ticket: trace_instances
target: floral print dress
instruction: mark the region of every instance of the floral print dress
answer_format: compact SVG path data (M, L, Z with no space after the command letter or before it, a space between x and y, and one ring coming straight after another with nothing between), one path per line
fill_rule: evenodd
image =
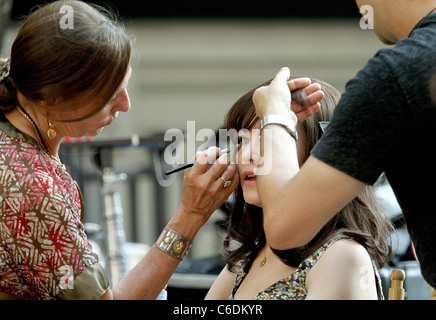
M333 244L337 241L343 239L350 239L348 236L339 235L329 240L325 243L316 251L302 262L294 273L276 282L257 294L252 300L304 300L307 295L306 282L307 274L320 258L325 251ZM244 269L247 263L247 260L241 260L238 265L238 267L235 285L229 296L228 300L234 300L234 296L240 285L247 274ZM376 276L378 292L381 299L384 299L381 286L381 279L377 270L373 262L374 271Z

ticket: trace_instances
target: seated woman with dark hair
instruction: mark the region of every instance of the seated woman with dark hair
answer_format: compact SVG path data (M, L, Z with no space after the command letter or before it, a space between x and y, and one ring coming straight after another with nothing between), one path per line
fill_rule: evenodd
M255 88L240 98L229 111L226 118L227 129L237 129L240 145L237 156L240 184L236 190L228 227L228 233L224 241L226 266L222 271L207 294L206 299L287 299L291 300L314 299L374 299L383 298L378 271L390 258L392 252L390 238L392 227L389 220L378 203L371 187L367 187L322 228L310 242L301 247L279 251L269 246L263 227L262 199L258 195L256 175L260 173L259 164L268 165L268 159L263 159L260 155L260 121L256 114L252 99ZM299 122L297 129L299 138L296 145L299 167L308 159L311 150L320 138L323 132L320 123L329 121L341 95L332 85L311 78L312 86L320 86L325 95L320 104L320 109L312 116ZM305 95L294 91L292 95L291 109L295 111L300 110L305 106ZM305 91L310 95L310 85ZM267 138L263 143L268 143Z

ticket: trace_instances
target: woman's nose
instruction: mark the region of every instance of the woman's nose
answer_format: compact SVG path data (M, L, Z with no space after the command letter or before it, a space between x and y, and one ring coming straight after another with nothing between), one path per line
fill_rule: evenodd
M124 90L120 92L117 98L114 102L112 107L112 111L115 112L127 112L129 111L131 106L130 104L130 100L129 95L127 89L124 89Z
M253 164L251 163L257 164L259 160L260 154L260 147L259 143L255 142L255 140L251 140L250 143L241 147L242 157L242 164Z

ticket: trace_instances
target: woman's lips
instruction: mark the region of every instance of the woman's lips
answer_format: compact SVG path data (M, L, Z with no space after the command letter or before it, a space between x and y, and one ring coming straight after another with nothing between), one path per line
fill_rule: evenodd
M111 125L112 122L116 120L116 118L113 118L111 119L107 122L105 122L107 123L103 125L103 127L107 127L107 126Z
M250 186L256 185L256 175L253 173L255 172L247 171L243 173L243 185Z

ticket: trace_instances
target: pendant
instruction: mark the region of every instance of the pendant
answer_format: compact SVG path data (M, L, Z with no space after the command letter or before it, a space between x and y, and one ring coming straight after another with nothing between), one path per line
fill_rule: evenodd
M49 128L47 132L48 138L52 140L56 138L56 130L55 132L54 127L51 121L49 119L48 124Z
M56 131L52 128L50 128L49 130L48 128L47 135L49 138L50 139L52 140L56 138Z
M267 258L266 257L261 261L260 266L261 267L263 267L266 263Z

